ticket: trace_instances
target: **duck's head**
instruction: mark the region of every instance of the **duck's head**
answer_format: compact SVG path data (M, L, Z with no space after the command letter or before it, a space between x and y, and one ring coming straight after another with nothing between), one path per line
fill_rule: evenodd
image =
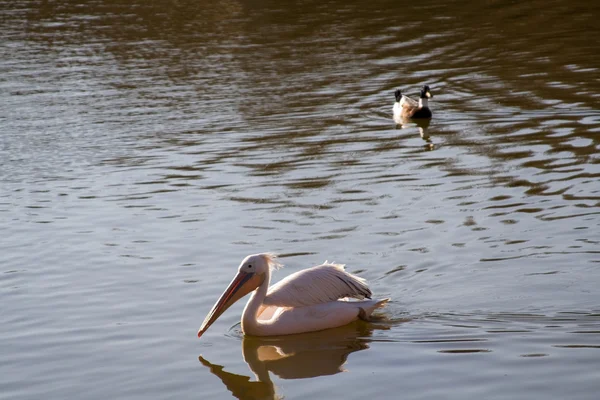
M433 96L428 85L424 85L421 90L420 94L420 98L432 98Z
M401 90L399 89L397 89L394 94L395 94L396 103L397 102L399 102L402 96Z

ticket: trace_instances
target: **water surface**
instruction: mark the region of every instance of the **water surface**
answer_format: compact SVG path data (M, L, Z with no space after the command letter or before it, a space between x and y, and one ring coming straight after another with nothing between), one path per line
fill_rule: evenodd
M600 361L600 183L600 84L599 7L583 1L488 2L466 6L462 2L330 1L85 2L61 0L53 2L15 1L0 6L0 90L0 353L0 391L6 398L289 398L424 398L597 398ZM382 322L358 323L330 331L284 338L242 338L237 323L244 304L236 304L198 341L196 329L246 254L276 251L286 265L274 279L329 259L366 278L378 297L392 297ZM414 96L424 83L434 91L432 122L396 124L390 116L396 87Z

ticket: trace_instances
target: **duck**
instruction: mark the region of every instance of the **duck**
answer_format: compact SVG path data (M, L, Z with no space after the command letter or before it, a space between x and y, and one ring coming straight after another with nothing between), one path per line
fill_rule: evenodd
M424 85L421 90L419 100L417 101L405 95L403 95L399 89L395 91L395 95L396 101L393 107L393 111L394 119L397 120L412 118L428 119L433 116L428 104L428 100L433 97L430 89L428 85Z

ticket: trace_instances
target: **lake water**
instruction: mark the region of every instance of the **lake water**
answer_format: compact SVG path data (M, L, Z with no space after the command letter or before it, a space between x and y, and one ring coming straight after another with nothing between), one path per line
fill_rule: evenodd
M177 1L16 1L0 4L0 382L2 399L146 399L150 398L257 399L400 399L596 399L600 390L600 164L600 6L588 1L491 1L468 4L457 1ZM244 301L229 309L200 340L196 329L247 253L278 252L285 266L273 279L328 260L347 264L347 269L367 279L376 297L392 297L380 322L354 324L323 332L279 338L243 338L238 324ZM423 83L431 86L433 118L429 124L394 124L391 113L396 87L416 96Z

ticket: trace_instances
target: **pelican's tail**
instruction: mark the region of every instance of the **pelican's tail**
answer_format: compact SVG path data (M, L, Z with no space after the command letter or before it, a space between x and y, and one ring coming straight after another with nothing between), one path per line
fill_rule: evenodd
M364 301L365 305L359 308L359 316L358 314L359 319L363 320L368 322L373 320L372 314L374 310L384 307L390 300L389 298L385 298L387 299L368 301Z

